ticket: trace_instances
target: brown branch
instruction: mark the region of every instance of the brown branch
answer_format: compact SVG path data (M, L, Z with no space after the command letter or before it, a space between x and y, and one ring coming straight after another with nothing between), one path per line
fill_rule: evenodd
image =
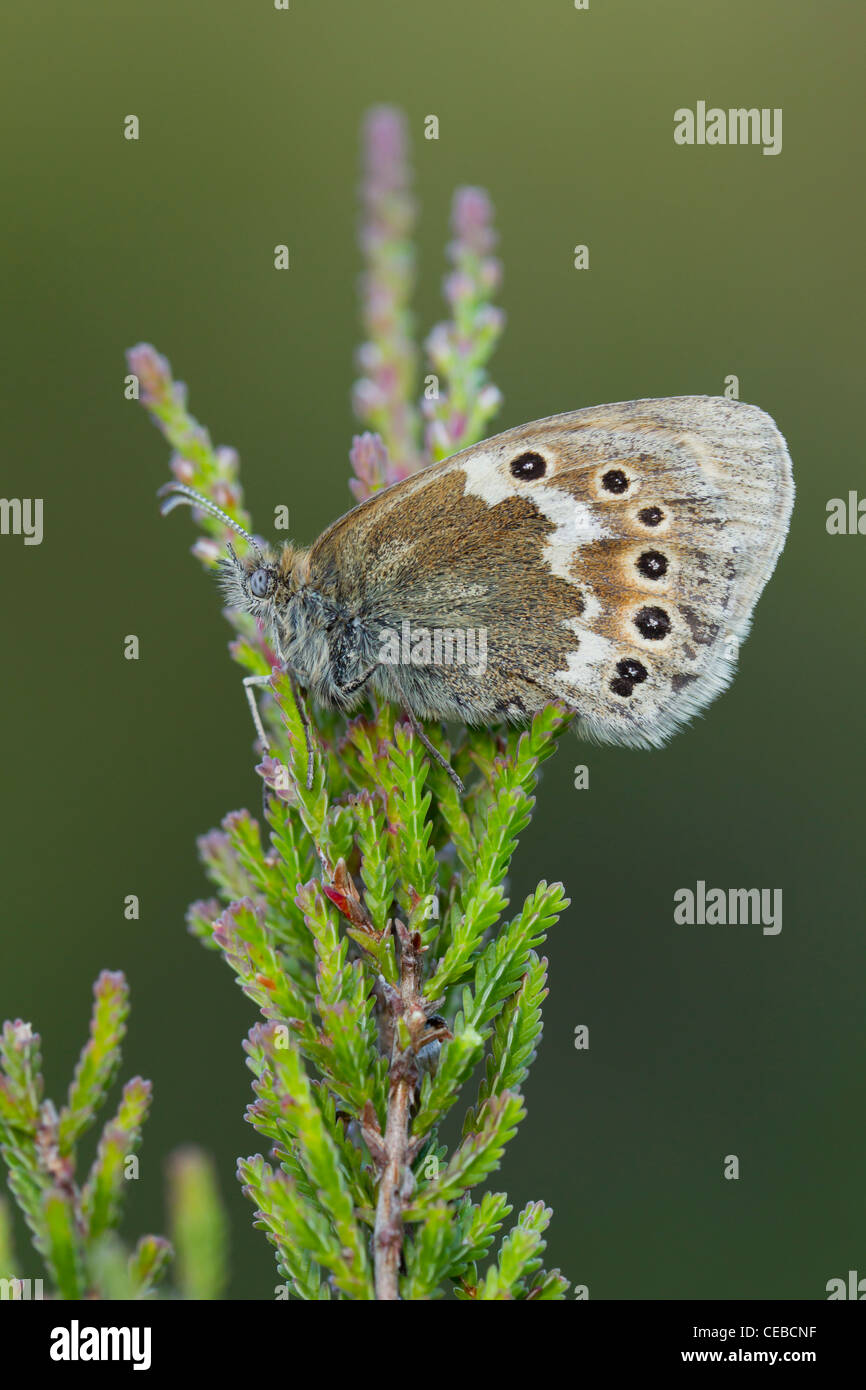
M402 1211L407 1179L411 1174L408 1163L409 1112L414 1090L414 1069L405 1057L399 1057L391 1068L387 1120L384 1138L384 1165L381 1173L374 1229L374 1263L376 1300L399 1301L399 1273L402 1254L403 1236Z
M399 1277L403 1248L403 1208L415 1185L410 1165L410 1112L418 1075L417 1053L429 1040L430 1026L421 988L422 948L420 934L410 932L398 920L393 926L400 950L400 982L399 989L380 979L379 986L381 1039L390 1056L388 1108L384 1136L372 1147L379 1149L380 1178L373 1238L376 1300L399 1301Z

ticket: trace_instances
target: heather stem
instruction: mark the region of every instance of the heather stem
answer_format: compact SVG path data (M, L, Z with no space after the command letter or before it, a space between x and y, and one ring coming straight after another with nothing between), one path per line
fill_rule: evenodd
M412 1195L414 1180L410 1167L409 1126L411 1105L418 1078L417 1054L436 1030L431 1028L421 988L423 946L420 935L396 921L393 927L400 947L400 983L398 989L381 980L379 986L383 1042L391 1044L387 1116L384 1137L378 1156L381 1170L374 1230L374 1262L376 1299L386 1301L399 1301L399 1276L403 1244L403 1205Z
M381 1175L374 1229L374 1261L376 1300L399 1301L399 1276L403 1239L402 1206L408 1166L408 1143L409 1113L414 1087L414 1069L411 1061L401 1058L391 1067L387 1121L384 1139L384 1167Z

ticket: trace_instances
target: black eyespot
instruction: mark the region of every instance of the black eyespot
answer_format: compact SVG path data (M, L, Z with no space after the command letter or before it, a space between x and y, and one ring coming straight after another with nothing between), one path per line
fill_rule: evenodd
M665 555L655 550L647 550L641 554L637 562L637 568L644 577L654 580L664 576L668 568L668 561Z
M644 665L639 661L633 658L624 658L617 663L616 669L620 677L631 683L640 683L646 680L648 674Z
M258 568L252 574L249 581L250 592L255 597L259 599L267 598L273 590L275 582L273 572L266 568Z
M633 684L631 680L622 677L618 677L611 680L610 684L610 688L613 693L623 698L627 698L631 696L633 692Z
M670 617L661 607L648 606L640 609L634 619L635 625L643 637L649 640L659 640L667 636L671 629Z
M605 490L614 494L620 494L627 490L629 484L629 480L625 472L619 469L610 469L602 476L602 485Z
M511 461L510 469L514 477L524 480L533 480L544 476L547 466L546 461L539 453L530 451L522 454Z
M638 515L641 522L648 527L656 527L664 518L664 514L658 506L653 505L644 508L639 511Z

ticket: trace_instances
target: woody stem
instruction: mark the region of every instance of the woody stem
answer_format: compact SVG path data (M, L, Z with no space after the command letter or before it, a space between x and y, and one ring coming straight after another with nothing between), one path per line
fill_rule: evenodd
M399 987L383 986L382 1003L385 1011L383 1035L390 1055L389 1089L385 1132L376 1146L380 1176L373 1244L376 1300L399 1301L399 1277L403 1244L403 1206L413 1187L410 1159L410 1111L418 1076L416 1057L428 1027L421 987L422 940L419 934L408 930L398 919L393 926L399 949L400 971Z
M399 1274L403 1241L402 1207L408 1163L409 1113L413 1092L413 1077L403 1058L399 1056L392 1065L386 1125L383 1142L384 1158L379 1187L374 1230L374 1263L376 1300L399 1301Z

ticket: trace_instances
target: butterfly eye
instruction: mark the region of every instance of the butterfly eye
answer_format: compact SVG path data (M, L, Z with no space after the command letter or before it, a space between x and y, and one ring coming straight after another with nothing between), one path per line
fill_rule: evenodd
M249 583L250 591L253 596L259 599L267 598L273 590L275 581L272 571L266 568L258 568L252 573Z
M544 458L536 452L529 451L522 454L511 461L510 470L515 478L526 480L533 480L544 476L547 464Z

